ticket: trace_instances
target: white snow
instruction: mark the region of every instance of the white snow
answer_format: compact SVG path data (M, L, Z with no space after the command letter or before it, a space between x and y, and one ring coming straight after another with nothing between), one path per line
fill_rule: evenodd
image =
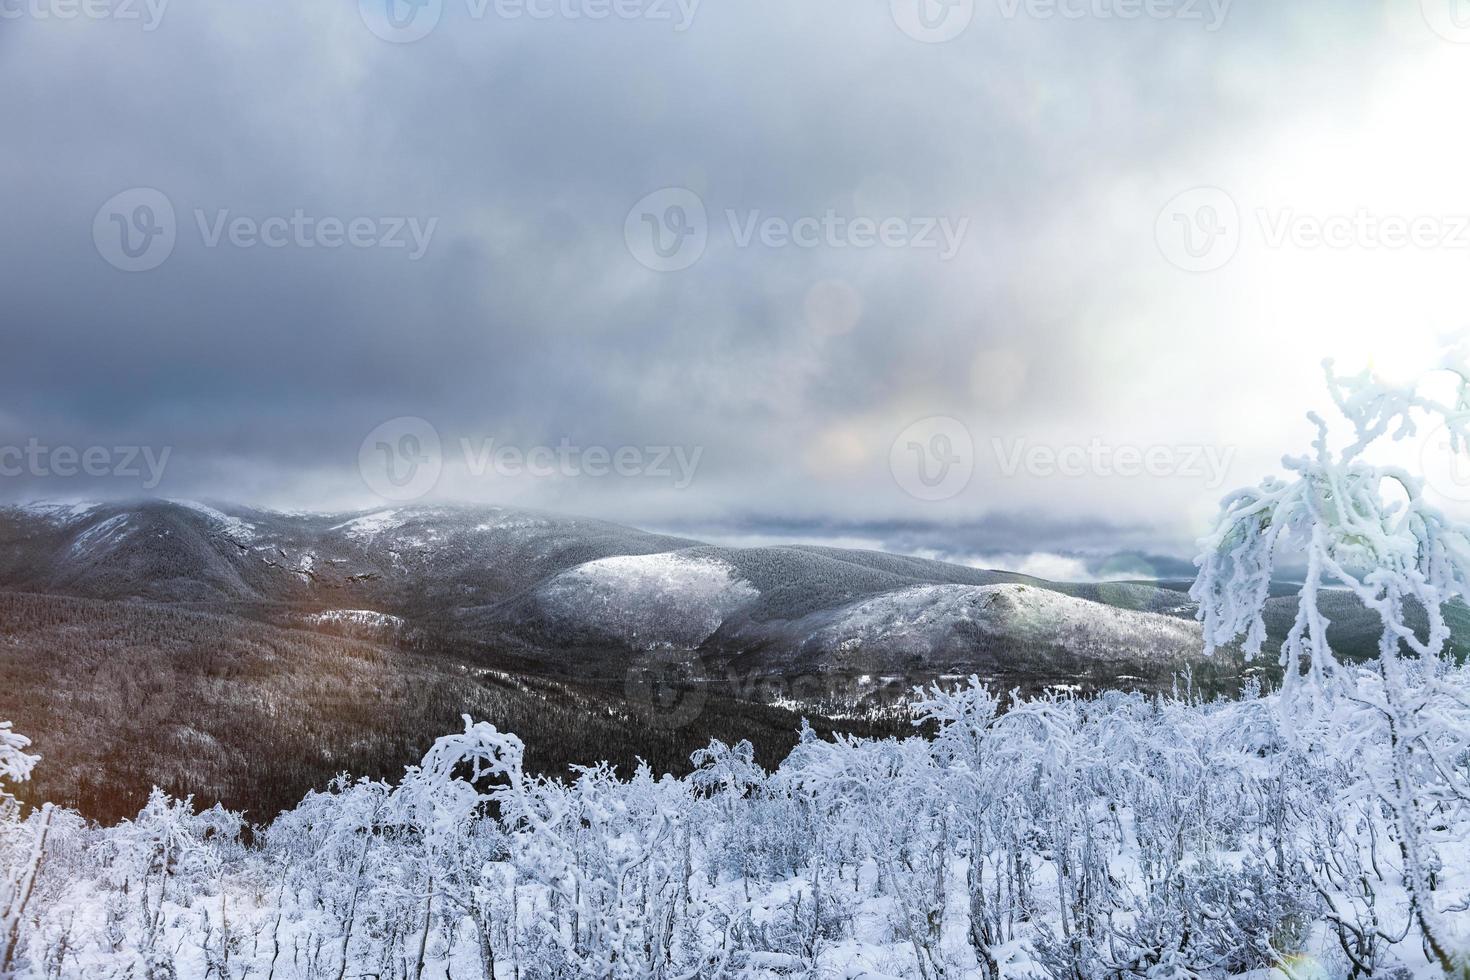
M1064 696L1010 701L977 685L924 692L914 709L936 727L932 739L826 739L804 730L795 749L770 772L756 762L751 744L713 742L693 754L694 774L681 779L592 767L558 781L526 774L521 739L466 718L464 732L443 737L396 783L342 779L243 841L240 817L155 793L135 821L91 829L74 813L0 808L0 900L38 871L41 886L4 924L20 935L16 980L164 975L184 980L248 976L295 980L337 976L508 977L595 976L616 980L690 976L985 980L985 956L1006 980L1113 975L1108 962L1141 965L1118 976L1339 980L1350 972L1332 915L1351 929L1376 928L1367 976L1439 977L1425 957L1378 799L1351 793L1352 773L1372 764L1350 739L1299 754L1283 740L1276 696L1212 704L1126 694L1092 702ZM1468 814L1444 807L1439 885L1456 950L1465 948ZM24 779L35 760L0 722L0 779Z
M916 586L852 603L826 619L807 637L830 649L853 649L876 644L889 651L922 653L935 649L967 625L979 632L1067 646L1074 650L1118 658L1133 653L1175 654L1202 649L1199 627L1192 622L1156 614L1118 608L1027 585L1003 584L981 586L949 585Z
M380 629L396 629L404 626L404 620L400 617L371 610L349 609L324 610L308 615L305 620L311 625L347 625Z
M538 590L537 597L542 609L563 624L594 628L631 645L650 649L657 646L695 647L717 631L728 616L759 595L727 562L673 552L645 555L618 556L594 560L562 572Z
M31 516L62 524L82 516L97 508L100 504L93 502L63 503L33 502L16 506L14 509Z
M133 530L128 526L129 516L125 513L113 516L83 531L74 541L71 549L74 554L80 554L109 543L114 543L125 539Z
M551 527L551 522L544 518L516 512L508 511L492 521L483 522L476 525L475 530L482 533L513 531L547 528Z
M255 526L241 519L224 513L210 506L192 500L172 500L171 502L204 515L219 526L224 534L239 543L247 543L253 541L257 535Z
M360 541L370 540L378 534L401 527L406 523L397 509L386 509L361 516L335 526L331 530L345 530L348 536Z

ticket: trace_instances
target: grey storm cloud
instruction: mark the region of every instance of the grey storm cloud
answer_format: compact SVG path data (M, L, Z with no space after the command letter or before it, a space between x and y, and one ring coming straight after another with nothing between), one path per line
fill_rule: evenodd
M594 19L595 0L526 6L444 0L428 35L400 45L374 35L378 3L128 3L142 16L59 17L64 0L25 0L0 18L0 170L3 355L0 359L0 444L170 448L169 471L158 487L29 471L0 478L0 499L162 492L323 509L372 501L358 471L359 445L373 427L403 415L430 420L450 457L466 444L698 447L698 477L679 490L647 480L485 480L450 459L435 492L684 526L876 537L889 546L952 553L1182 548L1206 505L1227 489L1185 479L1037 481L999 471L992 442L1240 445L1245 466L1269 466L1295 428L1229 427L1225 412L1194 412L1199 400L1239 393L1227 356L1217 375L1198 367L1219 330L1202 287L1160 260L1153 237L1157 211L1177 191L1249 171L1238 155L1279 119L1324 103L1351 116L1383 78L1441 39L1400 24L1387 41L1382 11L1316 3L1182 4L1223 14L1215 25L1181 16L1123 19L1106 3L1073 4L1077 18L981 0L966 31L944 44L923 43L900 30L905 0L621 3L627 14ZM893 439L927 416L961 418L973 437L974 474L964 493L939 502L914 498L891 473ZM704 252L686 269L655 272L626 237L634 203L665 187L690 191L706 211ZM149 271L122 272L111 235L141 235L160 214L125 194L116 220L98 209L136 187L160 191L174 212L172 252ZM950 256L910 243L861 246L851 220L895 221L898 238L963 229Z

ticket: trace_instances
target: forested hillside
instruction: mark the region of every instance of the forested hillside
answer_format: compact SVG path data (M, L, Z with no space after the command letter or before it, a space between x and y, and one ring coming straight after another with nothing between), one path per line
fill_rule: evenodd
M314 630L279 628L248 619L147 603L84 600L0 593L0 715L32 734L47 764L25 788L26 798L77 808L91 818L110 822L136 814L154 784L206 806L219 802L265 820L340 773L393 778L466 711L526 735L530 771L563 774L573 765L608 760L629 771L639 757L675 772L688 768L688 754L711 737L751 738L771 764L793 744L798 715L782 708L734 700L726 691L670 692L697 697L697 711L683 713L674 727L654 693L630 684L586 684L524 673L515 660L457 647L454 654L339 635L362 628L329 620ZM848 732L888 731L893 727L848 718L833 724Z

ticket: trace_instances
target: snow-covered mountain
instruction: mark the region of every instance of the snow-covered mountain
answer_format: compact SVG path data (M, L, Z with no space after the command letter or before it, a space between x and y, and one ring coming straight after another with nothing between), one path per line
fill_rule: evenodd
M288 609L318 625L376 632L422 629L548 653L563 649L635 654L651 650L697 650L778 672L786 667L887 671L902 668L1025 670L1030 659L1050 670L1100 665L1179 664L1199 653L1199 634L1179 591L1144 585L1071 585L890 554L820 547L722 548L591 519L485 506L405 506L348 514L288 513L192 502L150 501L130 504L38 505L0 509L0 589L99 598Z
M1240 665L1227 653L1201 662L1199 632L1183 587L1135 583L1067 584L889 554L819 547L725 548L588 519L490 507L414 506L347 514L281 513L240 507L154 502L0 509L0 713L41 734L54 796L99 815L127 816L154 783L251 806L287 805L343 768L371 774L398 772L465 711L506 723L527 736L542 772L603 758L678 768L708 739L751 739L770 761L790 750L799 713L869 735L912 730L902 704L911 684L978 674L996 687L1167 687L1183 665L1221 692L1238 687ZM1373 646L1374 617L1345 596L1324 597L1339 650ZM1282 595L1268 607L1268 626L1279 637L1293 619L1294 599ZM101 793L90 780L104 766L134 795Z
M159 601L286 602L393 612L408 605L417 613L499 600L585 561L613 555L655 553L690 543L600 522L492 508L424 507L394 508L349 514L288 513L183 502L151 501L141 503L59 506L45 505L0 509L0 587L108 598L143 598ZM389 602L395 610L369 602L349 607L343 600L353 597Z
M717 558L691 556L681 551L643 555L619 555L586 562L558 574L535 589L535 601L549 620L576 631L583 631L632 647L666 647L695 648L715 634L729 617L760 598L760 593L731 566Z
M976 672L998 678L1084 678L1094 686L1118 677L1168 678L1183 665L1200 662L1201 642L1183 583L1062 583L887 553L813 546L727 548L587 518L492 506L414 505L347 513L282 512L214 503L153 500L129 503L0 506L0 591L188 605L286 626L456 651L466 644L566 670L569 664L619 678L630 660L652 651L689 651L703 662L757 674L827 673L917 676ZM1372 656L1374 616L1345 595L1326 597L1337 649ZM1267 607L1268 628L1283 636L1295 611L1295 597L1286 590ZM1470 621L1470 614L1456 608L1451 619Z
M1099 664L1165 660L1189 654L1199 642L1199 630L1193 622L1160 614L1112 607L1035 585L1010 583L991 585L925 585L883 594L806 618L797 625L805 646L835 659L849 659L865 650L882 650L887 657L933 657L941 653L949 666L961 667L978 652L1016 645L1038 652L1059 648ZM994 669L1004 664L974 664Z

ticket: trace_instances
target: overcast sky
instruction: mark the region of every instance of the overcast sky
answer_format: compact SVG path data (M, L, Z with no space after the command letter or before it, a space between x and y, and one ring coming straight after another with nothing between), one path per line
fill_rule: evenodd
M320 1L0 0L0 297L0 446L31 450L0 478L0 500L167 495L312 509L370 506L383 499L478 499L582 513L732 541L818 540L886 547L1074 577L1149 568L1175 573L1223 492L1277 470L1281 453L1305 449L1322 357L1407 369L1470 319L1470 125L1470 35L1445 0L1346 3L1192 0L726 0L324 0ZM124 464L131 446L150 447L161 471ZM93 452L89 477L57 446Z

